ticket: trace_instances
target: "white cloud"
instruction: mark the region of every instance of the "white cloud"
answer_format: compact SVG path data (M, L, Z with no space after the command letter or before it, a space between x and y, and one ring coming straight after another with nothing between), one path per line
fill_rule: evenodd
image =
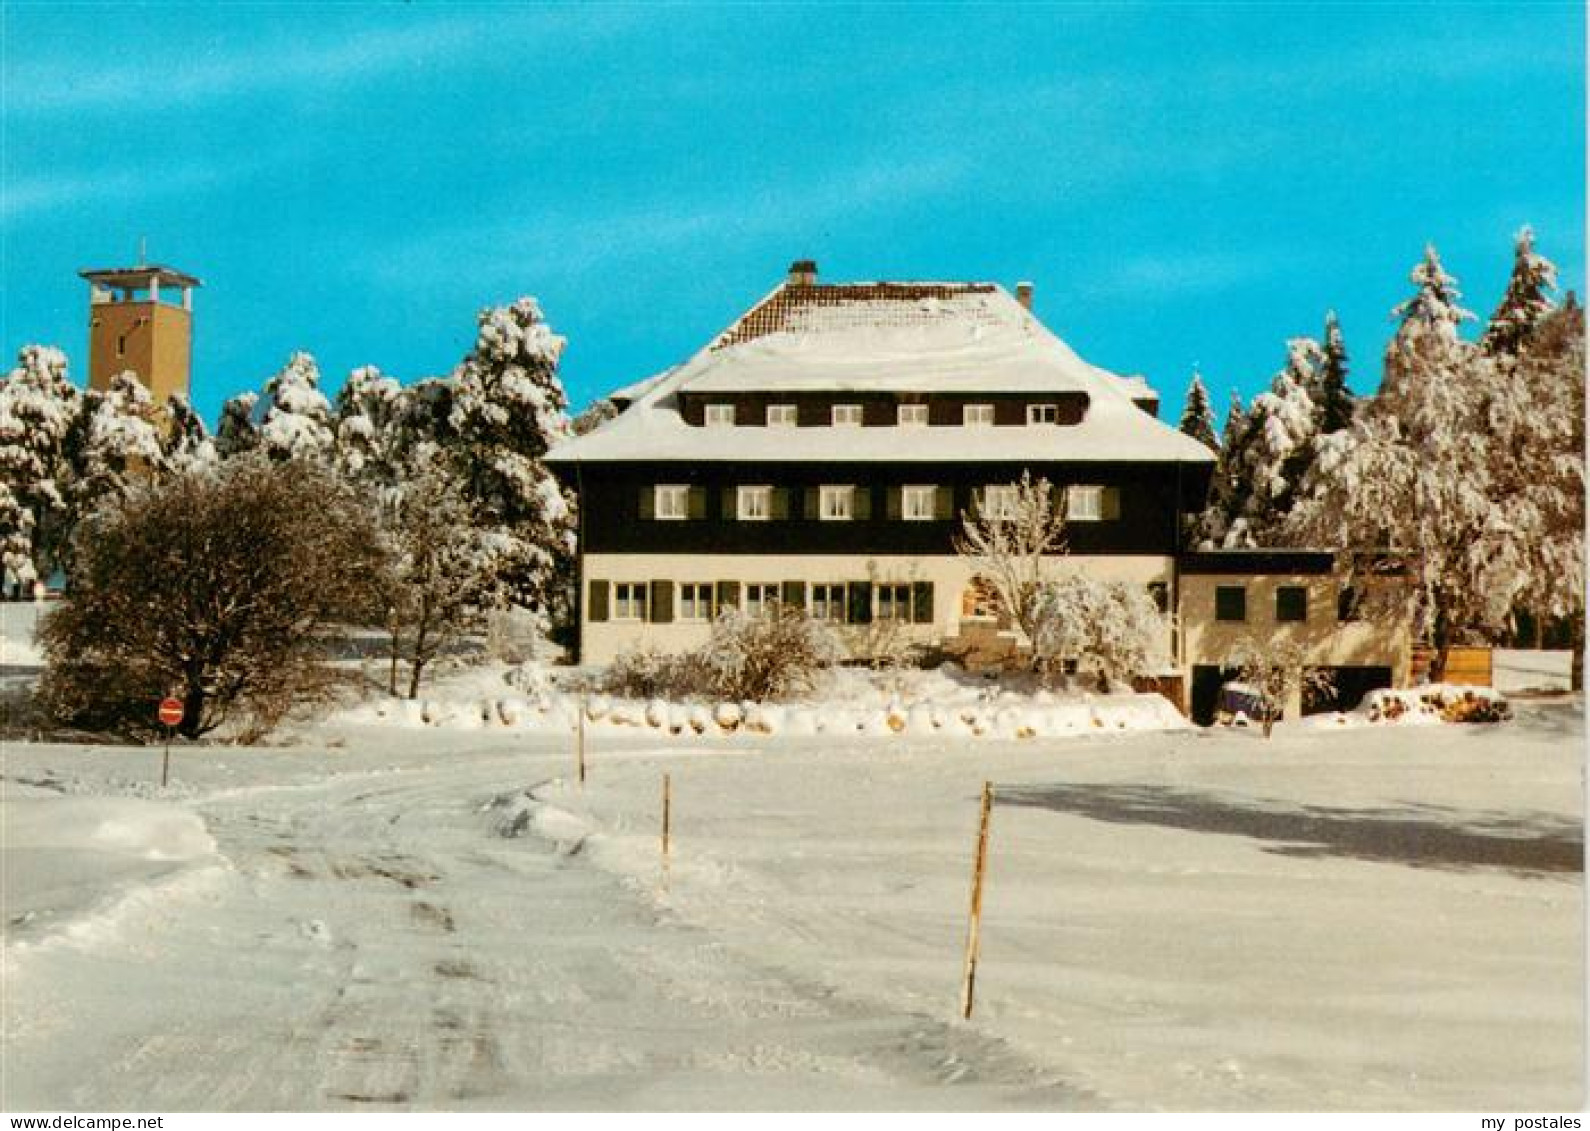
M262 92L288 90L308 84L335 85L362 81L456 55L469 48L510 42L515 36L535 38L546 32L585 36L606 34L615 25L613 20L575 20L573 10L535 9L436 19L420 19L397 26L397 14L381 25L368 24L353 34L296 35L286 41L252 42L244 49L174 59L165 49L140 62L101 68L76 55L7 62L6 107L8 113L77 112L109 108L169 106Z

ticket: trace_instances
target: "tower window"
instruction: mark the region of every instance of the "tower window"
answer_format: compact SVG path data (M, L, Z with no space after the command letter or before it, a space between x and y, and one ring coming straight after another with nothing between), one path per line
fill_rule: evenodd
M126 341L127 335L124 333L117 335L116 348L116 355L119 359L125 357L126 349Z

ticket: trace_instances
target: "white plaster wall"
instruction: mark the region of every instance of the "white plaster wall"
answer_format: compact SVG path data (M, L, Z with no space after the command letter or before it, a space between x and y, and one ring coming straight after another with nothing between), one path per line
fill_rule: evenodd
M955 555L920 557L849 555L806 555L594 554L585 556L582 592L582 662L602 665L629 647L647 643L670 653L696 647L707 639L709 627L705 621L656 624L634 621L589 621L589 581L702 583L732 580L744 584L801 581L811 584L870 580L878 583L928 581L934 583L934 623L904 627L908 636L927 641L955 635L960 627L962 595L976 571L970 561ZM1092 575L1144 585L1171 581L1172 559L1167 556L1069 555L1056 559L1057 568L1076 568Z

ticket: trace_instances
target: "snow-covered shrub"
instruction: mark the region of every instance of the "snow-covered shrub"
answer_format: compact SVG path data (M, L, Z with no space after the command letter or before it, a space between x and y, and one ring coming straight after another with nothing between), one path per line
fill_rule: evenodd
M1290 641L1261 641L1248 636L1235 643L1221 662L1224 667L1237 669L1239 680L1253 689L1260 703L1260 720L1266 739L1270 736L1275 721L1279 719L1289 698L1310 691L1328 694L1334 687L1333 677L1326 669L1306 666L1302 646Z
M1102 690L1109 690L1112 683L1159 671L1168 662L1169 624L1145 588L1122 582L1102 580L1072 571L1044 584L1033 601L1034 655L1049 667L1062 660L1075 660L1079 671L1095 676Z
M713 694L727 698L760 701L787 698L813 689L820 674L841 657L841 644L828 626L808 616L804 610L774 602L761 615L749 615L733 608L725 610L713 624L710 640L695 654L703 680Z
M629 698L649 700L661 697L687 697L693 694L705 694L707 690L698 676L692 675L693 664L690 657L664 652L651 643L643 643L626 649L614 658L600 680L601 689L612 694Z

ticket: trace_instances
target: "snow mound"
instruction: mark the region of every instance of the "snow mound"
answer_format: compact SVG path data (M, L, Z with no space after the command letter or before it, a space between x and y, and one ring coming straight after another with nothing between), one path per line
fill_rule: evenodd
M95 934L95 924L109 924L118 906L163 890L188 873L221 862L215 843L197 814L171 804L111 797L12 797L0 802L0 823L6 831L0 846L0 877L3 881L8 932L20 930L31 940L64 926L75 938Z

